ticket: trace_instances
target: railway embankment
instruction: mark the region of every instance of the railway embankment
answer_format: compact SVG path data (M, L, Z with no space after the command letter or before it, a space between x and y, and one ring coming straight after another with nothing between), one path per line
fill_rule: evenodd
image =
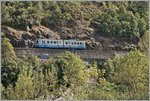
M111 58L118 54L120 55L124 55L130 51L128 50L129 51L125 51L121 50L123 51L111 50L102 49L94 50L81 50L65 49L50 49L34 48L15 48L16 55L19 57L22 56L37 56L41 54L48 54L50 58L51 57L54 57L66 51L69 51L80 56L83 59L106 59Z

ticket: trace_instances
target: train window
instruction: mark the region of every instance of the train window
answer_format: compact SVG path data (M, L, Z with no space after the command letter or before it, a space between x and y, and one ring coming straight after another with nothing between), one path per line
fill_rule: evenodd
M73 41L71 44L73 45Z
M77 45L79 45L79 42L77 42Z
M53 41L50 41L51 44L53 44Z
M54 41L54 44L56 44L56 41Z
M74 45L76 45L76 42L74 42Z
M64 42L67 44L68 44L68 42Z
M49 43L49 41L46 42Z
M38 40L37 43L38 45Z
M45 41L43 41L41 42L45 44Z

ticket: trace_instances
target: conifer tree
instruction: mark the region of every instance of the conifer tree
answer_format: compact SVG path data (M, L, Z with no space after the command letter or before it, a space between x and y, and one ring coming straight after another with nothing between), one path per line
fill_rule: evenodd
M113 59L106 62L107 66L106 67L107 72L109 72L109 76L108 77L109 81L115 83L117 86L118 84L119 92L119 99L148 99L148 57L142 53L138 51L133 51L124 56L117 56Z
M14 85L15 80L16 82L18 71L17 63L17 59L13 46L11 44L9 39L4 37L4 39L3 37L1 43L2 41L1 45L2 44L1 48L2 46L2 65L1 69L2 73L2 82L3 86L7 87L6 86L10 83L13 83Z

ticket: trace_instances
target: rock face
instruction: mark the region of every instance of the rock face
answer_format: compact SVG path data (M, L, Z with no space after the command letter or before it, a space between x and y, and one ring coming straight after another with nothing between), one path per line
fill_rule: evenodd
M25 45L23 41L24 41L22 38L22 34L25 32L17 30L16 30L10 27L6 26L2 26L2 32L5 33L1 36L3 37L4 36L10 39L10 43L11 42L13 46L17 47L24 46Z
M99 42L95 42L97 41L90 38L93 36L94 29L93 29L89 27L89 23L84 21L77 21L77 26L76 26L73 28L66 27L62 27L61 26L60 31L55 32L41 25L39 26L33 26L32 29L29 29L29 28L25 31L9 27L10 26L2 26L2 30L3 34L2 37L4 36L10 39L11 42L14 47L24 47L29 46L27 47L32 47L34 43L34 40L39 36L44 36L42 37L49 39L47 38L64 39L68 39L82 40L86 41L87 45L88 48L92 48L97 47L101 44Z
M33 26L33 27L30 31L30 32L35 34L35 36L39 36L39 34L44 37L47 38L53 38L60 39L59 34L55 32L54 32L47 28L43 26Z
M9 27L10 26L2 26L2 37L4 37L4 36L10 39L10 41L14 47L33 47L34 43L34 40L39 36L44 36L42 37L49 39L47 38L64 39L68 39L82 40L86 41L87 50L88 49L99 49L104 48L102 49L108 48L114 50L131 50L135 48L136 46L128 41L117 39L112 37L100 36L100 34L99 33L95 33L94 29L91 28L89 23L83 20L84 21L80 20L82 21L76 21L76 26L72 27L61 27L58 31L56 30L51 30L48 28L41 25L37 26L32 26L32 29L29 29L25 31Z
M54 32L47 28L43 26L33 26L33 28L27 31L24 31L13 28L6 26L2 26L2 37L4 37L4 36L10 39L10 41L14 47L24 47L28 45L30 47L32 47L34 43L34 41L36 38L37 37L40 35L41 35L46 38L53 38L60 39L59 35L55 32Z

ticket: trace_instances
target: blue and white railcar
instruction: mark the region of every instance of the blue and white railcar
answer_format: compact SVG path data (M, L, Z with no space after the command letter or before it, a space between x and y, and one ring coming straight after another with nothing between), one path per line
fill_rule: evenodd
M73 40L64 40L64 48L75 49L85 49L86 48L85 43L85 41L81 41Z
M85 41L70 40L55 39L45 39L39 38L35 40L35 44L34 47L37 48L60 48L75 49L86 49L86 46Z
M63 40L51 39L44 39L38 38L40 39L36 39L35 43L35 47L38 48L63 48Z

